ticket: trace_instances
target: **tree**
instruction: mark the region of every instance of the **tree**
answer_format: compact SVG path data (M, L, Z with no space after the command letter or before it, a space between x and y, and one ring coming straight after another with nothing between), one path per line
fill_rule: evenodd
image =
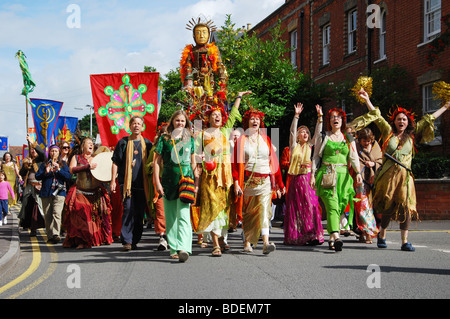
M285 41L281 40L283 31L280 23L271 30L270 39L264 41L255 34L249 34L240 28L236 29L231 20L231 15L227 15L225 24L218 33L218 43L224 63L227 68L229 76L228 87L228 101L233 101L238 92L244 90L250 90L254 93L246 98L248 104L253 106L265 113L265 126L279 127L281 141L288 141L289 129L293 114L293 105L298 102L302 102L305 106L305 110L302 114L301 123L311 127L315 122L316 118L315 109L315 104L322 104L330 96L331 92L326 84L316 84L310 76L299 72L292 66L288 57L290 50ZM242 108L243 112L247 107L244 101Z
M90 114L86 115L78 121L78 129L84 134L88 136L90 131ZM94 114L92 114L92 137L95 138L99 132L96 119Z

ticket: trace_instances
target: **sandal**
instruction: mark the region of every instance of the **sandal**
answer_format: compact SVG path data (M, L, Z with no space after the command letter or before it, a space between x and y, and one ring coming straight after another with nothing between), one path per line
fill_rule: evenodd
M248 253L249 253L253 252L253 248L250 246L246 246L243 248L243 252Z
M222 255L221 249L220 246L215 246L212 251L212 256L215 257L221 257Z
M334 243L335 245L335 241L333 240L329 240L328 244L329 248L329 250L335 250Z
M334 247L335 249L335 251L342 251L343 243L341 239L339 238L338 237L335 241Z
M170 257L172 259L179 259L179 258L178 254L174 253L176 254L171 254Z

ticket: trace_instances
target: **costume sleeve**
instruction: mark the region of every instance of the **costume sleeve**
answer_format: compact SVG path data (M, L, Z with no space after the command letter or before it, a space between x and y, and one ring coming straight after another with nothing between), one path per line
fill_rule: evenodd
M35 174L36 180L43 180L46 174L45 172L46 164L44 161L39 167L38 171Z
M290 149L289 147L285 147L282 153L280 160L281 169L287 171L289 170L290 160Z
M295 147L297 143L297 129L298 119L295 115L291 123L289 139L289 147L291 152Z
M372 110L365 114L353 120L348 126L353 127L356 132L366 127L373 122L376 124L380 131L383 139L387 138L391 131L391 127L387 121L382 117L378 107Z
M56 174L56 175L60 177L66 181L68 181L72 178L72 174L71 174L68 166L64 164L61 168Z
M233 160L231 164L232 166L232 171L233 181L238 181L239 179L239 164L242 160L240 156L241 143L245 140L243 140L244 135L240 137L239 137L234 148L234 162Z
M427 143L432 141L435 137L434 131L435 127L434 125L435 117L431 114L427 114L423 116L421 120L416 123L415 136L417 136L418 137L417 142L420 143Z
M154 158L154 151L156 147L157 146L153 146L150 150L147 158L147 162L146 162L144 167L146 175L152 175L153 173L153 169L152 165Z
M162 135L160 139L159 137L158 143L156 145L154 152L160 155L162 155L163 149L163 141L164 137Z
M116 165L120 166L124 159L124 157L125 151L124 153L123 148L124 142L126 145L127 141L124 139L120 139L115 148L113 153L112 160ZM125 148L126 150L126 146L125 144Z
M232 129L236 121L242 121L242 119L239 110L234 105L231 110L228 118L227 121L223 127L223 129Z

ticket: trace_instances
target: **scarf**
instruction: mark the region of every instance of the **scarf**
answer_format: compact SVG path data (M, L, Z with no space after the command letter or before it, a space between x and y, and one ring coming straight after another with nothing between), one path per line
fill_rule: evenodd
M133 139L129 138L127 143L126 154L126 164L124 182L123 198L131 197L131 192L132 170L133 169L132 165L134 150L134 144ZM142 149L142 166L147 162L147 157L146 144L144 138L141 136L140 140ZM149 198L148 177L143 167L143 181L146 198Z

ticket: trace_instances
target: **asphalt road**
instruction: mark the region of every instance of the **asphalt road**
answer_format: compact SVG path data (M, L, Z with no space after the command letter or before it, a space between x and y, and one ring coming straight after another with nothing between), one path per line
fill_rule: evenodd
M415 252L400 252L400 234L397 223L393 223L388 234L388 249L378 249L375 244L358 243L355 237L344 238L344 247L342 252L329 251L327 244L313 247L283 246L283 233L276 222L271 232L271 239L277 246L276 251L267 256L262 254L262 243L250 254L242 252L241 229L229 235L230 250L218 258L211 256L211 248L201 248L194 241L193 254L186 263L180 263L169 258L169 252L156 251L158 238L152 229L146 229L142 240L137 250L129 252L122 252L120 243L88 249L78 250L62 248L61 244L47 246L44 232L39 233L36 240L20 229L20 257L14 266L0 278L0 298L17 299L171 299L185 306L185 301L221 300L225 302L243 300L266 301L301 299L404 299L446 299L450 297L449 287L450 281L450 221L425 221L414 225L409 240L417 247Z

